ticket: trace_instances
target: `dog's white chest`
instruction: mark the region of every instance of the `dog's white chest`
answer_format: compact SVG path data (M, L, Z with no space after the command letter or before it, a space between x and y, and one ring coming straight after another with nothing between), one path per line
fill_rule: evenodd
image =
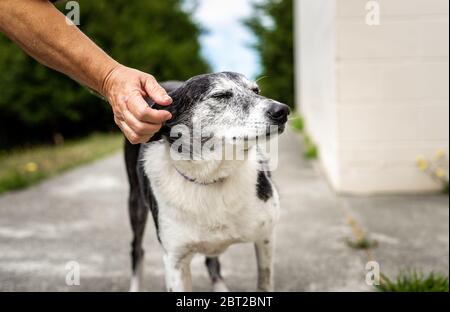
M208 185L202 185L189 181L178 173L166 158L166 151L164 145L156 145L149 146L146 155L152 155L153 161L145 161L145 172L150 179L152 188L159 207L159 214L158 219L160 231L160 235L164 248L169 249L189 248L189 250L209 255L215 255L220 253L233 243L255 241L273 229L273 225L278 216L278 196L274 188L272 197L265 202L256 196L257 167L249 161L242 164L235 173L223 181Z

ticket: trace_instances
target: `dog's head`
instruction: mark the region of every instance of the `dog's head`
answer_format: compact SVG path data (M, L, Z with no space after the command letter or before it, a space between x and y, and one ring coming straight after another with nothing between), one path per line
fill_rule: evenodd
M240 74L229 72L218 73L196 76L181 84L168 94L173 98L173 103L170 107L154 106L158 109L168 109L172 114L173 118L166 123L159 134L171 142L179 137L173 138L174 128L182 126L192 131L201 131L202 139L214 137L224 140L233 141L241 139L251 141L261 137L265 138L283 133L289 112L288 106L271 99L261 96L258 85Z

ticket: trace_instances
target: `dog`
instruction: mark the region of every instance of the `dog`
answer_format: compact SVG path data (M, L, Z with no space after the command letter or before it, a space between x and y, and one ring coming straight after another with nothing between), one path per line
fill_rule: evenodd
M172 117L147 144L135 145L125 142L125 159L130 187L129 200L129 212L133 235L131 246L132 274L130 291L141 291L144 261L143 239L148 213L151 212L156 228L158 239L164 251L165 280L167 291L192 291L190 265L192 257L196 254L206 255L206 266L215 291L228 291L227 287L221 275L219 257L231 244L249 242L254 243L256 252L258 272L257 290L262 291L273 291L273 252L275 240L274 228L279 215L279 196L272 181L267 158L258 145L258 138L271 138L283 133L289 113L289 106L261 96L256 83L237 73L224 72L197 76L185 82L174 81L161 84L173 99L173 104L165 108L149 101L149 105L156 109L164 109L172 112ZM238 141L242 142L244 159L223 159L223 149L209 148L210 155L197 158L198 150L207 145L207 141L222 142L226 146L235 145ZM193 147L195 139L191 134L199 122L203 126L200 132L197 148ZM172 155L178 153L187 146L186 158L178 159Z

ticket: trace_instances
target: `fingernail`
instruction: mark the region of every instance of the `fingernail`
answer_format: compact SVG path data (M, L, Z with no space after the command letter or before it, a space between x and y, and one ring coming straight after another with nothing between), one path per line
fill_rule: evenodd
M165 96L163 97L164 101L168 102L172 102L172 98L169 96Z
M171 119L172 117L172 115L171 114L167 114L165 118L165 121L167 121Z

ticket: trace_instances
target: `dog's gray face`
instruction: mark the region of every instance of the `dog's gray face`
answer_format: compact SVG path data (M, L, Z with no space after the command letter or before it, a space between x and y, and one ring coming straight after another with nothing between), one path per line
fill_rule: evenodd
M228 72L210 74L193 77L176 90L170 94L174 100L171 109L173 117L168 126L184 125L191 129L201 128L202 136L228 139L232 140L241 139L251 140L263 136L275 135L283 132L289 112L288 106L264 97L259 94L259 89L256 83L249 80L244 75Z

